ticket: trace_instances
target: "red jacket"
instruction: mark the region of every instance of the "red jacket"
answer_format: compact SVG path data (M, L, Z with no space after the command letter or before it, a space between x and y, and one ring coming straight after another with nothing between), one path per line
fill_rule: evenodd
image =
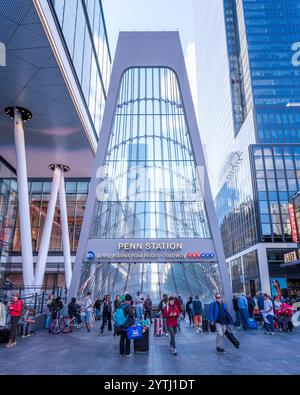
M22 307L23 301L21 300L16 300L18 301L14 302L8 306L8 310L9 310L11 316L14 317L20 317L22 314Z
M163 317L166 318L166 323L167 327L177 327L178 325L178 318L180 315L179 309L178 308L174 302L174 305L172 307L170 304L169 302L167 306L163 308ZM177 313L174 315L169 315L172 313Z

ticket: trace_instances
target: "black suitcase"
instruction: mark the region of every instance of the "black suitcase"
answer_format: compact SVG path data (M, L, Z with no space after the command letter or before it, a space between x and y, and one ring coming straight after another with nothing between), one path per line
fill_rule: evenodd
M241 347L240 346L240 342L238 341L230 330L226 329L225 334L225 335L232 344L237 348Z
M148 353L149 349L149 330L147 330L143 333L143 337L139 339L134 339L134 353L140 352L144 352Z
M6 328L2 329L0 329L0 342L1 344L6 343L8 343L9 339L9 336L10 330Z
M205 332L209 332L209 323L208 319L204 318L202 320L202 331Z

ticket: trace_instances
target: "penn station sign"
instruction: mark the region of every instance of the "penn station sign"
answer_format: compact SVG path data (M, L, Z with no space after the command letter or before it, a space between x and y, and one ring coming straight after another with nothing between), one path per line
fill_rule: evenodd
M216 255L212 240L194 239L192 240L188 239L184 241L163 241L159 240L155 241L142 241L110 240L89 240L85 262L160 262L176 262L195 261L216 262Z

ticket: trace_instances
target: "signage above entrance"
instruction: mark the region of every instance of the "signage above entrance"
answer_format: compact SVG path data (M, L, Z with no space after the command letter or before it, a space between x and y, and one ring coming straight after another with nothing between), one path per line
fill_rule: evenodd
M194 262L216 262L216 256L213 245L212 240L206 239L200 241L189 239L182 241L168 241L154 240L150 242L138 241L134 241L114 240L110 239L106 240L89 240L85 256L84 262L105 262L109 263L120 262L149 262L185 262L189 261Z

